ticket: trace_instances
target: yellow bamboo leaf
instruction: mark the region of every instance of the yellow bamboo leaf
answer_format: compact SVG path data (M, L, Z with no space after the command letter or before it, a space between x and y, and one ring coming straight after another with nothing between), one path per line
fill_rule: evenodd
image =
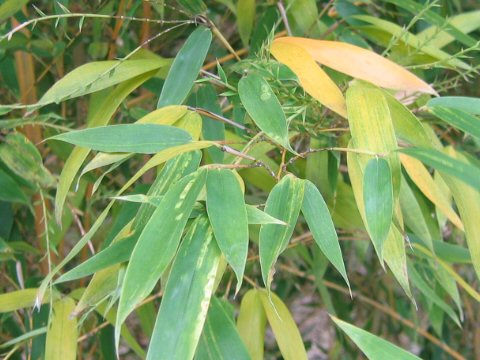
M77 319L70 316L75 307L75 303L73 299L67 297L54 303L53 308L53 314L47 332L45 354L45 359L54 360L72 360L76 359L77 341L78 336L77 327Z
M294 44L304 48L319 63L335 70L349 75L355 78L365 80L384 88L408 91L417 91L432 94L436 94L435 90L429 85L418 77L401 66L371 51L351 44L334 41L319 40L296 37L283 37L275 40L274 42Z
M404 154L400 154L400 159L403 166L409 176L416 185L429 200L458 228L463 231L464 227L462 222L458 215L456 214L447 198L437 185L433 178L423 164L418 160L412 157L410 157Z
M290 68L297 76L301 85L306 92L325 106L346 118L346 109L344 96L338 87L333 81L316 63L312 56L302 47L289 42L274 41L270 50L273 55L277 60Z

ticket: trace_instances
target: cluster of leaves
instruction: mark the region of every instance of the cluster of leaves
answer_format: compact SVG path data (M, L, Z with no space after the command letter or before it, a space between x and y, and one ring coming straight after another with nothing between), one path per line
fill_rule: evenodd
M480 275L480 163L478 159L480 132L480 99L475 91L480 10L469 8L469 3L407 0L349 1L288 0L284 1L107 1L90 5L9 0L0 5L0 78L6 86L0 90L0 230L2 282L0 329L6 358L54 359L136 357L151 359L353 358L359 350L340 335L345 333L368 358L471 358L480 355L472 340L478 337L478 279ZM329 320L317 324L328 339L322 346L299 322L298 300L309 297L310 306L330 315ZM337 336L326 330L336 324Z

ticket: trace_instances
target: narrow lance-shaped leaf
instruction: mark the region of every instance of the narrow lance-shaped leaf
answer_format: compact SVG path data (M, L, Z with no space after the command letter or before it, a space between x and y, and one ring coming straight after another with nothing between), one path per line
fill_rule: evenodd
M97 127L80 130L75 130L51 137L50 140L58 140L67 142L75 145L94 150L106 152L125 152L149 154L156 153L170 147L186 144L192 141L191 137L186 131L172 126L152 124L124 124L120 125L116 125Z
M230 359L233 360L250 360L251 358L237 330L233 321L233 307L231 315L226 307L231 305L215 297L211 301L207 317L195 356L196 360Z
M289 143L287 123L286 118L279 101L267 81L258 74L249 74L241 79L238 85L238 90L241 101L247 112L259 128L270 138L284 147L292 151Z
M55 102L57 103L64 100L95 92L123 82L154 70L158 70L161 67L169 65L170 61L165 59L157 58L159 59L147 59L120 61L122 60L92 62L81 66L73 70L57 82L43 95L38 104L43 106Z
M459 110L474 115L480 115L480 98L469 97L455 96L448 96L446 97L439 97L433 98L427 102L427 107L431 108L439 106ZM475 17L480 18L480 10Z
M45 355L45 359L58 360L76 360L77 340L77 322L76 318L70 316L75 306L75 303L73 299L67 297L54 303L53 308L53 315L47 333Z
M228 263L232 266L237 278L237 283L236 292L240 289L247 257L249 236L248 231L248 220L243 193L238 180L232 171L225 169L208 170L206 186L207 190L207 211L214 233L217 243Z
M420 358L379 337L376 336L360 328L356 327L337 318L333 317L331 318L341 330L345 332L370 360L382 360L386 359L409 360L420 360Z
M290 42L274 41L270 49L271 52L278 61L288 66L298 77L300 84L307 93L317 100L323 105L334 111L344 117L346 117L346 111L345 100L341 91L335 83L318 65L310 54L302 47Z
M458 317L451 307L436 293L420 275L415 268L414 265L409 262L408 267L409 276L412 282L426 298L440 308L460 327L461 327L460 321Z
M400 150L402 153L420 160L427 165L432 167L444 174L458 178L478 191L480 191L480 169L474 165L451 157L442 152L433 149L417 148L406 148Z
M164 84L162 90L157 107L159 108L168 105L177 105L182 104L188 95L196 79L207 54L212 38L212 33L207 27L199 26L188 38L178 53L170 69Z
M152 215L140 236L134 249L126 271L119 302L116 325L116 342L118 347L120 326L135 306L149 294L172 259L178 246L180 238L196 199L205 183L206 171L198 171L181 180L168 190L161 203Z
M237 22L238 30L239 34L244 46L248 46L250 37L252 31L255 18L255 0L238 0L237 5Z
M307 180L305 186L303 202L301 210L313 235L315 241L323 253L340 273L344 279L348 286L350 286L342 256L337 234L328 208L321 194L315 185L311 182Z
M289 310L279 297L274 292L268 292L264 290L260 290L259 295L265 311L266 316L274 334L281 353L285 360L300 360L307 359L307 354L298 328Z
M468 133L474 136L478 139L480 139L480 120L478 117L474 116L463 110L441 106L434 106L429 108L432 114L441 119L452 126L460 130Z
M400 185L400 162L397 154L393 151L397 149L397 141L390 111L385 97L382 90L361 82L357 82L349 87L346 98L347 102L348 120L354 148L365 151L366 150L379 154L383 154L385 158L389 163L392 176L394 199L397 197ZM359 160L363 171L369 158L360 156Z
M207 314L208 308L213 291L215 278L221 254L213 238L213 233L207 218L203 216L195 220L184 239L173 264L165 289L147 354L147 360L178 359L188 360L193 358Z
M101 126L107 124L118 107L125 97L154 74L150 72L136 77L124 82L111 91L104 97L91 97L94 106L90 106L87 122L89 127ZM61 172L55 198L55 219L60 225L62 216L64 204L71 186L76 175L90 151L89 149L75 147L66 161Z
M383 245L386 239L392 223L393 211L393 193L391 171L387 161L380 158L373 158L367 164L364 175L363 184L363 196L365 207L365 215L367 223L367 228L380 260L383 261Z
M400 153L400 159L404 168L409 176L415 184L430 201L458 228L463 231L463 225L461 220L453 209L448 198L442 190L437 185L427 169L425 167L419 160Z
M249 224L272 224L287 225L286 223L278 219L277 219L263 211L251 205L246 205L246 209L247 213L248 221Z
M263 280L268 290L273 277L273 267L278 257L286 248L295 227L303 201L304 193L304 182L292 175L287 175L272 189L267 200L265 208L265 212L278 219L287 223L287 226L272 224L261 225L259 240L259 254Z
M442 177L451 190L454 199L457 206L465 228L465 234L473 265L478 278L480 278L480 228L478 225L478 221L480 214L480 191L471 187L455 178L451 173L445 173ZM446 149L455 161L460 161L464 164L472 165L466 161L468 161L465 156L451 148Z
M399 65L369 50L347 43L335 41L318 40L296 37L285 37L276 39L276 41L294 44L302 47L311 54L314 59L321 64L358 79L365 80L384 88L411 91L420 91L432 94L436 94L435 90L421 79Z
M237 326L239 334L246 346L252 360L264 360L264 343L266 327L266 316L258 289L251 289L244 294L240 306L237 322Z

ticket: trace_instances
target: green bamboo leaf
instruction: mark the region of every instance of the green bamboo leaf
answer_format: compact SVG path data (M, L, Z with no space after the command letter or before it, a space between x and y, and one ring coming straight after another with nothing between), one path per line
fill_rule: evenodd
M188 38L176 56L165 81L157 106L159 108L168 105L178 105L183 103L188 95L197 77L201 67L206 57L212 38L212 33L207 27L199 26ZM190 1L185 1L185 3L190 3Z
M416 34L419 40L424 43L428 42L431 47L442 48L455 40L455 37L450 34L441 27L435 26L431 26ZM480 26L480 10L475 11L465 12L446 19L447 23L464 33L467 34L479 28Z
M460 321L457 315L450 306L446 303L441 298L427 283L420 275L412 264L409 261L407 264L408 269L409 277L412 282L428 300L432 302L441 309L460 327L461 327Z
M469 97L453 96L449 96L445 97L439 97L433 98L427 102L427 107L431 108L439 106L459 110L471 114L476 115L480 115L480 98Z
M47 327L45 326L25 333L15 338L0 344L0 349L10 347L36 337L37 336L45 334L47 331Z
M0 313L15 311L24 308L29 308L35 305L36 296L38 289L36 288L28 288L30 289L25 289L14 291L9 292L4 294L0 294ZM49 293L47 293L43 300L43 303L50 301ZM54 292L54 300L57 296Z
M397 148L397 141L392 119L392 115L389 110L389 105L383 91L369 84L362 82L356 82L347 89L346 97L348 117L352 139L353 148L364 151L367 150L379 154L384 154L386 159L389 163L392 176L394 199L398 195L400 184L400 163L398 155L395 151ZM364 156L358 158L363 172L369 158Z
M112 244L103 250L97 253L81 264L59 277L55 282L55 284L76 280L87 276L115 264L129 260L131 254L137 239L132 236Z
M96 272L89 283L78 302L71 316L77 316L83 312L86 309L90 307L95 306L101 302L109 296L111 296L117 293L117 289L119 285L119 273L120 265L118 264Z
M252 31L256 13L255 11L256 7L255 0L238 0L237 5L236 11L237 17L237 26L239 34L244 46L248 46L250 37Z
M259 209L254 206L250 205L246 205L246 208L248 220L248 224L270 224L287 225L287 223L276 218Z
M281 353L285 360L298 360L307 359L306 351L299 331L289 310L279 297L274 293L263 290L259 290L259 295L266 314L266 316L274 334Z
M273 267L278 257L286 248L292 234L298 218L304 195L304 182L297 178L291 175L287 175L273 188L268 197L265 208L265 212L274 217L282 221L286 222L288 226L269 224L262 225L260 230L259 251L260 261L262 272L262 278L268 290L270 286L273 276Z
M208 171L207 182L206 181L207 195L206 202L208 215L218 246L233 269L237 278L237 283L236 292L241 288L248 250L248 242L249 238L247 213L243 193L238 180L232 171L227 169L215 169Z
M121 84L104 96L91 96L91 102L90 109L87 120L88 127L92 127L106 125L109 121L122 101L135 89L151 77L154 73L150 72L136 77ZM60 175L55 198L55 219L60 225L64 206L69 191L75 177L90 151L89 149L75 147L69 156L64 165Z
M335 317L331 317L337 326L348 335L351 339L362 351L370 360L382 360L386 359L407 360L421 360L420 358L406 351L391 343L364 330L343 321Z
M292 151L289 143L287 123L286 118L279 101L267 81L257 74L249 74L241 79L238 85L238 90L241 101L249 115L261 130L272 139L284 147Z
M437 27L452 36L458 41L468 47L476 46L477 40L461 31L457 28L450 22L442 16L431 10L425 9L425 5L423 5L412 0L388 0L386 1L408 11L415 16L421 13L424 20L429 23Z
M54 136L48 139L62 141L93 150L107 152L125 152L149 154L156 153L168 148L185 144L191 142L191 137L186 131L172 126L151 124L124 124L118 125L103 126L72 131Z
M152 215L142 232L134 248L126 271L119 302L116 326L117 349L118 345L120 327L128 315L140 301L144 299L151 291L166 268L171 261L177 249L182 233L193 207L194 203L205 183L206 177L206 171L198 171L179 181L167 191L161 203Z
M433 145L429 138L429 137L422 124L413 113L393 96L386 91L382 91L387 101L394 129L398 139L419 147L430 147Z
M201 216L195 220L184 239L173 264L164 292L147 355L147 360L176 359L183 359L188 360L193 358L202 330L213 291L215 277L219 263L221 254L213 238L213 232L206 217Z
M237 326L239 334L245 345L252 359L253 360L264 360L264 343L266 327L266 314L261 301L258 289L249 289L244 295L241 302L237 322Z
M478 191L480 190L480 169L474 165L451 157L439 151L431 149L419 148L407 148L399 150L399 151L417 159L439 171L444 174L458 178Z
M10 202L16 202L26 204L28 203L28 198L22 190L20 186L11 176L1 169L0 170L0 200Z
M196 360L220 360L224 359L241 360L247 360L251 359L235 326L233 319L233 312L230 314L227 307L232 305L223 303L220 299L213 297L211 301L206 320L195 357Z
M441 119L452 126L458 129L468 133L480 139L480 120L478 117L474 116L463 110L441 106L436 105L430 107L430 112L437 117Z
M363 183L363 196L365 207L365 215L367 222L367 229L380 259L382 262L383 245L387 237L392 222L393 212L393 193L391 171L387 161L380 158L374 158L369 161L365 169Z
M442 176L451 191L464 225L467 244L470 252L473 265L478 278L480 278L480 228L478 225L478 219L480 215L480 186L475 189L456 179L454 173L445 172ZM465 165L473 167L466 157L452 148L448 148L448 152L452 157L448 158ZM480 182L480 175L477 174L476 180ZM459 171L458 164L453 168ZM480 173L477 167L473 168Z
M306 179L305 184L305 191L301 210L313 235L315 241L323 253L340 273L344 279L348 286L350 286L342 256L338 238L329 210L321 194L315 185Z
M293 34L299 36L306 35L308 36L314 28L314 25L317 21L318 13L318 9L315 0L288 0L285 2L287 13L287 18L291 27Z
M460 68L466 70L471 70L472 68L470 65L456 58L452 58L452 56L436 47L430 45L426 45L414 34L406 30L400 26L392 22L368 15L354 15L352 18L363 21L372 25L377 28L390 34L401 40L406 44L438 60L443 62L453 68Z
M0 159L11 171L32 185L44 187L51 187L55 185L55 179L43 165L42 156L36 147L21 133L9 133L0 144Z
M66 296L65 298L54 303L53 308L53 315L47 331L45 355L45 359L58 360L76 360L77 340L78 335L77 330L77 321L75 317L71 318L71 314L75 306L74 300Z
M128 61L119 60L92 62L81 66L75 69L54 84L42 97L37 104L43 106L52 103L58 103L62 101L99 91L139 76L159 69L170 64L168 59L157 58L153 59L127 60Z

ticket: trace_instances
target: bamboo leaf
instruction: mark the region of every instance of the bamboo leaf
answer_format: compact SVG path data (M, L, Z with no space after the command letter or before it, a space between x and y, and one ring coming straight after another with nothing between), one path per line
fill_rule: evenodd
M442 48L455 40L455 37L441 27L433 25L417 34L417 38L423 43L428 42L431 47ZM465 12L451 17L445 20L450 26L453 26L465 34L472 32L480 27L480 10L475 11Z
M194 203L205 183L206 173L202 171L197 171L178 182L167 191L161 203L154 212L141 234L134 248L126 271L119 302L116 325L116 337L118 346L120 326L135 306L149 294L172 259L177 249L181 235L188 219Z
M87 122L89 127L101 126L107 124L122 101L136 88L151 77L154 73L147 73L124 82L118 86L104 97L96 96L92 96L91 100L92 104L88 115ZM89 149L75 147L69 156L64 165L59 178L55 199L55 219L60 225L64 206L68 193L76 175L90 151Z
M66 297L65 298L54 303L53 308L53 315L47 331L45 355L45 359L58 360L76 360L77 342L77 319L70 316L75 306L75 303L73 299Z
M3 20L7 19L14 15L14 14L22 9L22 7L28 3L28 0L7 0L1 4L0 7L0 22L3 22Z
M303 202L301 210L317 244L323 253L340 273L344 279L348 286L350 286L342 256L338 238L329 210L322 196L316 186L311 182L306 179Z
M317 100L323 105L346 118L346 111L345 100L340 90L333 80L317 65L314 59L303 47L291 42L286 42L276 39L272 45L270 51L278 61L286 65L297 75L300 84L308 94Z
M159 359L183 359L188 360L193 358L202 330L213 291L214 282L221 254L213 238L213 232L206 217L199 217L191 226L181 245L172 267L165 289L161 305L157 317L146 360Z
M454 127L460 130L470 134L474 136L478 139L480 139L480 119L473 115L471 115L467 112L460 109L451 108L437 105L437 106L430 106L430 112L437 117Z
M478 42L475 39L469 36L455 27L455 25L450 22L442 16L431 10L425 9L423 5L412 0L387 0L387 2L391 3L410 12L411 14L416 15L421 13L424 20L433 25L452 36L458 41L465 45L468 47L476 46L474 45Z
M287 223L275 218L274 217L259 209L254 206L250 205L246 205L246 208L248 220L248 224L270 224L287 225Z
M421 162L414 158L401 154L399 155L403 166L409 176L415 184L430 201L456 226L463 231L463 225L461 220L452 208L448 199L444 194L441 189L439 189L433 178Z
M281 353L285 360L298 360L307 359L306 351L299 331L289 310L279 297L274 293L263 290L259 290L259 295L265 311L266 316L274 334Z
M75 69L54 84L42 97L37 104L43 106L52 103L58 103L62 101L102 90L112 86L161 68L170 64L170 60L159 58L153 59L129 60L126 61L117 60L93 62L83 65Z
M266 326L266 315L259 293L258 289L251 289L245 293L242 299L238 316L237 323L238 332L244 343L252 359L253 360L264 360L264 342Z
M35 304L36 296L38 289L36 288L29 288L15 291L7 292L9 293L0 294L0 313L4 313L19 310L19 309L33 307ZM43 298L43 303L50 301L49 293ZM56 298L56 294L54 292L54 299Z
M265 134L284 147L290 150L286 117L282 109L279 101L267 81L257 74L249 74L241 79L238 85L238 90L241 101L250 116L256 124Z
M244 46L248 46L250 37L252 31L256 13L255 10L255 0L238 0L237 5L236 11L237 17L237 25L239 34Z
M464 62L456 58L452 58L452 56L436 47L422 43L418 37L396 24L379 18L367 15L356 15L351 17L366 22L381 30L386 32L405 42L408 46L412 47L438 60L443 62L453 68L460 68L466 70L471 70L471 66ZM435 95L435 92L424 91ZM410 89L411 91L415 91L415 89ZM423 90L417 89L418 92Z
M274 271L273 267L278 257L285 249L290 239L297 221L302 203L304 194L304 182L297 178L291 175L287 175L273 188L268 197L265 208L265 212L278 219L287 223L288 226L269 224L262 225L260 230L259 253L263 280L267 288L270 289L270 285L272 280Z
M460 327L461 327L460 321L458 317L451 307L440 298L437 294L427 283L420 275L412 264L409 261L408 266L408 270L409 276L412 282L424 295L428 300L432 302L439 307Z
M383 154L388 161L392 176L394 199L396 199L399 190L400 182L400 162L397 154L393 151L397 149L397 142L393 125L392 118L384 93L380 90L363 83L357 83L349 87L346 97L347 101L348 119L354 148L361 150L368 150L378 154ZM362 165L362 172L367 159L363 157L360 158Z
M26 204L28 203L28 199L23 191L20 186L10 175L1 169L0 170L0 200L10 202L16 202Z
M425 164L434 168L444 174L458 178L478 191L480 190L480 169L474 165L451 157L439 151L431 149L419 148L407 148L399 150L399 151L411 157L413 157L421 161Z
M218 245L225 257L228 263L232 266L237 278L237 284L236 291L238 292L242 284L248 249L249 234L248 231L248 220L243 193L239 183L236 177L232 171L226 169L208 170L206 186L207 192L207 199L206 203L208 216Z
M478 225L478 218L480 215L480 195L479 188L474 189L463 182L457 180L452 173L445 172L442 177L452 192L452 194L464 224L465 234L473 265L478 278L480 278L480 228ZM447 150L452 157L450 159L460 162L469 166L473 166L468 161L466 157L452 148ZM478 176L476 180L480 180ZM458 170L457 166L454 167ZM475 170L479 171L476 167Z
M347 334L350 338L362 351L370 360L383 360L387 358L402 360L420 360L420 358L404 350L393 344L362 329L352 325L332 316L331 318L339 328Z
M469 97L455 96L447 96L445 97L438 97L430 99L427 104L427 107L431 108L439 106L462 111L474 115L480 115L480 98ZM480 14L480 10L478 13Z
M229 314L225 304L218 298L213 297L211 301L206 320L195 357L198 360L212 360L219 359L246 360L251 359L242 341L233 321L233 313Z
M212 33L207 27L199 26L188 38L176 56L168 74L161 92L157 107L158 108L168 105L179 105L183 103L188 95L197 77L209 49L212 38ZM191 3L186 1L184 3Z
M383 257L383 245L388 235L392 222L393 212L394 208L393 195L392 178L389 165L386 160L377 158L369 160L365 169L363 181L363 196L365 207L365 215L367 223L367 229L381 262Z
M278 38L276 41L294 44L303 48L319 63L333 69L346 74L354 78L368 81L378 86L389 89L402 90L415 92L418 91L432 94L436 94L435 90L421 79L399 65L371 51L351 44L335 41L318 40L295 37ZM355 59L354 63L350 59Z
M89 149L106 152L124 152L150 154L159 152L167 148L182 145L191 142L191 136L185 131L172 126L151 124L125 124L121 125L116 125L104 126L72 131L51 137L50 140L58 140L66 142Z

